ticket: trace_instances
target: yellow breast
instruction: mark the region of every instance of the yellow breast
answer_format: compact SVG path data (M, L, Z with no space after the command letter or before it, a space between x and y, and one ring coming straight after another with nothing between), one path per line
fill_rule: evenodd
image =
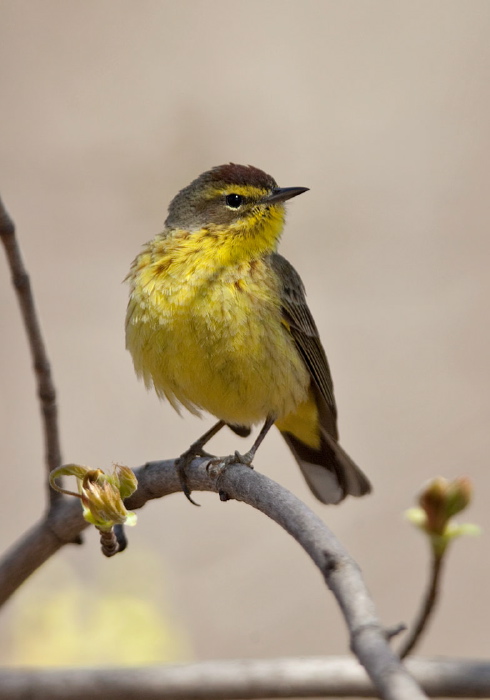
M286 416L307 398L309 375L287 329L282 322L277 280L265 257L241 262L223 264L215 244L207 247L205 232L198 246L195 234L181 233L170 240L160 237L149 243L133 264L129 277L131 289L126 322L127 347L131 352L136 370L148 387L153 385L159 395L168 399L177 410L181 404L195 413L202 409L229 423L240 425L252 425L272 415L278 418ZM185 245L190 234L193 238L193 246Z

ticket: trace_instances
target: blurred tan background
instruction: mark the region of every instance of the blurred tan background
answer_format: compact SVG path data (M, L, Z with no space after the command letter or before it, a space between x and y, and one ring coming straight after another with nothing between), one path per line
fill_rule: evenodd
M1 144L0 189L15 222L34 288L58 388L64 459L107 468L114 461L135 466L148 460L179 455L211 422L178 416L137 382L123 341L127 288L121 283L141 245L161 230L170 198L200 172L227 161L253 164L271 173L282 186L309 186L312 191L291 203L281 250L300 271L331 363L339 407L342 444L372 478L374 495L327 509L313 500L279 435L271 435L259 452L255 466L291 489L320 514L359 562L385 624L412 620L427 574L427 544L402 518L422 483L433 475L470 475L476 491L474 504L465 519L484 526L483 537L455 543L437 617L419 652L481 657L490 654L489 563L489 345L490 4L485 1L238 1L0 1ZM127 552L116 560L103 560L93 533L83 547L66 550L27 583L3 614L2 663L38 661L29 644L36 635L53 663L62 660L55 624L63 626L58 597L45 621L34 618L55 580L57 596L69 592L78 631L97 600L114 601L123 589L134 603L145 601L170 635L166 651L141 656L145 660L345 653L348 641L340 615L314 567L294 542L266 518L237 503L222 504L212 494L198 494L199 510L177 495L142 509ZM0 445L3 469L0 539L3 549L41 515L44 498L41 431L27 346L5 263L0 261ZM120 659L132 663L142 660L123 646L126 634L138 649L138 634L146 635L145 615L139 628L117 629ZM218 455L246 447L237 437L222 434L211 445ZM105 640L101 612L86 631L95 647ZM124 626L128 600L108 618Z

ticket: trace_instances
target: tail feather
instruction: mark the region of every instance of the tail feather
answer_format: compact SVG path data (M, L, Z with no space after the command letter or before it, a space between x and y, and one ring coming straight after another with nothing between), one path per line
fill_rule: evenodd
M321 442L319 450L312 448L302 442L289 432L281 432L299 465L309 487L315 496L322 502L326 504L336 504L340 502L348 495L359 497L371 492L371 484L364 474L337 442L321 427Z

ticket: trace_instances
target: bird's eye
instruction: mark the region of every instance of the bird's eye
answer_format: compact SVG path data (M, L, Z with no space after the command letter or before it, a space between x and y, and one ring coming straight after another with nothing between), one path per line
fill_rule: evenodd
M244 198L244 197L238 194L233 193L226 196L225 201L227 206L233 209L237 209L243 204Z

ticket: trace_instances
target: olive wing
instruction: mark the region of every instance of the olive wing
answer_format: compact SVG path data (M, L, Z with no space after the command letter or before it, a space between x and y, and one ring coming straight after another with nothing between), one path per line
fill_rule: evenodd
M299 275L291 264L284 258L278 254L272 254L270 258L271 267L276 274L279 282L282 310L284 320L299 352L304 361L316 388L328 410L330 420L326 421L333 438L337 439L336 421L337 413L330 370L324 349L321 343L316 325L307 304L304 286Z

